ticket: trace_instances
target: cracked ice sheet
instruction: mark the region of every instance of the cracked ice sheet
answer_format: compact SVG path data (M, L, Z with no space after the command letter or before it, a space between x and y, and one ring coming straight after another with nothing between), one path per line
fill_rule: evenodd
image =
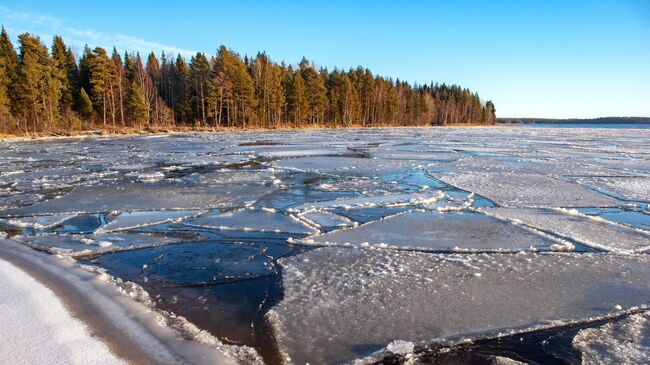
M579 185L544 175L529 175L502 173L497 174L483 173L460 174L451 173L447 174L437 174L437 178L449 184L464 190L473 192L490 199L502 205L524 207L537 207L541 206L560 207L614 207L623 205L615 199L602 194L599 194Z
M298 255L282 259L284 298L268 313L279 348L290 363L347 363L381 350L393 340L403 340L423 344L460 341L464 338L476 338L553 326L570 322L583 321L613 314L632 307L650 304L650 287L646 284L650 278L650 257L644 255L572 254L565 253L511 254L432 254L382 250L331 248L320 248Z
M607 364L650 364L650 313L646 312L631 315L623 319L605 324L599 327L584 329L579 332L573 340L573 348L581 352L582 364L586 365Z
M61 213L80 213L143 210L184 209L198 209L215 208L227 205L243 204L247 201L255 200L271 190L271 188L256 184L220 185L203 185L191 187L166 183L158 184L124 184L105 186L79 187L58 199L52 199L25 207L7 210L3 214L9 216Z
M11 239L32 248L49 252L54 254L58 254L75 257L96 254L121 251L147 247L163 246L169 244L206 238L197 234L183 234L175 236L166 236L144 233L140 234L130 233L117 233L115 234L80 235L74 234L48 234L29 236L15 236Z
M640 252L650 248L650 233L620 225L601 219L588 216L573 210L553 209L495 208L481 208L481 212L492 216L517 222L540 230L558 235L593 248L616 252Z
M0 223L3 221L10 225L23 228L27 227L39 230L55 226L71 218L75 217L75 214L57 214L55 215L39 216L35 216L19 218L4 220L0 219Z
M421 165L422 161L417 162L400 160L384 160L369 158L343 157L336 157L322 156L317 158L311 157L298 157L274 162L273 165L278 168L282 169L304 171L326 174L353 176L365 176L365 177L396 173L405 169L417 167Z
M601 189L607 192L612 192L616 195L622 197L623 199L650 202L650 178L646 177L594 177L590 178L580 178L577 182L596 189Z
M394 194L371 196L365 196L350 198L344 198L335 200L301 204L290 209L291 212L297 211L325 209L344 208L348 209L366 207L408 205L421 204L433 204L438 200L443 198L444 194L440 190L428 193Z
M187 220L185 224L189 226L219 229L272 232L282 232L289 233L308 234L316 232L316 230L299 221L298 219L276 212L272 209L249 209L247 208L231 212L219 213L210 213Z
M101 233L131 229L153 225L168 222L177 222L188 217L200 214L201 211L191 211L155 211L133 212L125 212L121 213L107 224L99 228L95 233Z
M332 213L325 211L308 211L300 214L299 213L299 217L314 226L318 228L350 227L356 225L356 223L345 217Z
M472 214L452 213L444 214L421 211L415 211L398 214L354 228L335 231L310 237L298 242L313 245L333 245L340 246L344 245L386 247L404 249L412 249L426 251L517 251L529 249L544 250L564 248L564 246L536 234L524 228L481 214Z

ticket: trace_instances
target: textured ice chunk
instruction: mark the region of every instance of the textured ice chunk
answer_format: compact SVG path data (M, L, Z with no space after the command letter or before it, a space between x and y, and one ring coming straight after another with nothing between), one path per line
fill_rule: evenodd
M431 204L445 196L441 191L427 193L403 193L383 195L373 196L367 196L348 198L344 198L335 200L302 204L292 208L292 211L300 211L314 209L353 208L367 207L386 206L411 205L420 204Z
M609 315L622 309L650 304L650 287L646 284L650 278L650 258L646 255L625 255L553 253L523 254L433 254L383 250L321 248L298 255L282 259L284 298L268 314L281 352L293 363L346 363L384 348L393 341L400 340L423 344L458 340L547 327L574 321L582 321Z
M280 168L292 170L315 172L319 173L340 175L363 176L378 176L384 174L395 173L410 167L414 167L420 164L412 161L394 160L383 160L368 158L346 157L335 157L323 156L318 158L308 157L301 157L288 159L275 162L274 165Z
M194 209L217 208L221 206L232 204L239 204L248 200L253 200L269 191L268 187L252 184L220 185L213 186L203 185L190 187L165 183L156 184L125 184L104 186L80 187L58 199L52 199L26 207L9 210L3 213L10 216L19 215L78 212L102 212L173 209Z
M650 233L645 232L582 214L574 210L541 209L509 208L489 208L480 210L489 215L518 222L527 226L558 235L587 246L603 250L618 252L640 252L650 248Z
M81 235L73 234L47 234L31 236L14 236L12 239L35 249L63 255L73 256L83 256L94 254L109 252L114 252L139 248L150 247L165 245L184 241L195 240L204 237L194 234L185 234L174 236L165 236L153 234L137 234L118 233L114 234Z
M38 230L54 226L59 224L66 220L71 218L75 216L74 214L54 214L56 215L40 216L35 216L2 220L8 224L18 227L33 228Z
M305 220L310 224L318 228L333 228L348 227L356 225L356 223L345 217L341 216L325 211L307 211L309 212L300 213L299 216L301 219Z
M107 224L98 229L95 233L101 233L113 231L125 230L173 221L177 221L201 213L200 211L155 211L133 212L127 212L121 213Z
M598 190L602 190L606 192L610 192L627 200L650 202L650 177L600 177L582 178L577 181L587 186L592 187Z
M474 214L450 213L444 214L420 211L415 211L394 215L379 221L375 221L355 228L340 230L310 237L301 241L306 243L320 245L345 245L387 247L433 251L518 251L531 248L549 250L555 242L534 233L524 228L481 214Z
M579 185L548 176L542 175L532 175L497 173L480 173L462 174L451 173L436 176L441 180L464 190L471 191L495 201L502 205L522 207L540 206L557 207L571 207L616 206L623 205L616 200L605 195L599 194Z
M644 313L634 314L620 320L608 323L596 328L589 328L580 331L573 340L573 347L581 352L582 364L586 365L607 364L650 364L650 313Z
M292 233L307 234L316 232L315 229L304 224L297 219L286 215L268 210L260 209L242 209L236 211L221 213L210 213L194 218L187 220L185 224L193 226L217 229L256 231L263 231Z

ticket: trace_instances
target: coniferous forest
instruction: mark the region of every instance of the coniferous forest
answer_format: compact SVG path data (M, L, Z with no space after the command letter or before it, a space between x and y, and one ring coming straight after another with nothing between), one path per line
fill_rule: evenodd
M266 53L259 53L254 57L242 56L221 45L216 55L196 54L188 60L180 55L161 54L159 58L152 53L143 58L139 53L118 53L115 48L111 51L98 47L92 49L86 46L81 55L76 55L61 37L55 36L49 49L39 37L26 33L19 35L16 48L3 27L0 36L0 134L23 134L43 132L58 133L92 129L213 128L259 128L421 126L456 124L495 124L495 109L492 101L482 102L478 95L457 85L435 84L413 84L380 76L363 67L347 70L319 68L305 58L296 66L272 61Z

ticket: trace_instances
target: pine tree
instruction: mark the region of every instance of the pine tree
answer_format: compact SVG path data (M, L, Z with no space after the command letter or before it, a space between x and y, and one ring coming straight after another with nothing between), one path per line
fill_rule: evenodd
M207 58L204 54L199 52L190 60L190 81L192 85L192 92L191 94L193 103L195 117L200 120L200 125L207 125L208 112L207 109L210 98L209 94L210 90L208 83L210 76L210 64Z
M105 49L97 46L93 51L94 56L90 60L90 69L89 80L91 87L91 97L95 106L101 109L102 123L105 127L107 122L107 116L110 114L113 126L115 126L115 119L116 113L114 100L115 80L115 66L113 62L108 56Z
M306 88L305 83L300 73L296 72L294 76L290 87L288 91L287 102L288 100L289 116L295 127L300 126L306 119L306 114L308 107L306 96Z
M79 102L78 109L83 117L87 120L88 120L92 117L93 109L93 105L91 100L89 96L86 92L84 88L81 88L79 94Z
M15 115L17 107L16 95L10 90L14 90L17 79L17 72L18 58L15 50L4 27L3 26L0 35L0 127L3 132L7 132L14 127L12 125L14 120L13 115Z
M125 125L125 119L124 102L126 91L128 88L128 81L126 77L126 73L120 56L115 47L114 46L111 58L114 65L114 71L115 69L114 78L115 78L114 83L117 89L116 93L117 97L115 103L116 103L116 107L119 111L120 119L120 123L123 128Z
M131 122L141 128L145 125L149 124L149 107L141 88L136 82L132 82L128 93L126 107L127 105L127 113Z
M41 130L47 131L56 128L56 122L59 118L59 109L58 105L61 93L61 86L58 80L54 77L52 64L47 47L41 43L40 38L31 36L28 32L19 36L20 50L18 73L18 79L15 90L18 94L21 103L24 107L22 115L25 125L25 132L30 129L34 132Z
M64 114L69 114L72 108L74 102L73 93L75 86L69 76L68 49L60 36L55 36L53 42L51 49L52 67L53 76L58 80L61 85L61 94L59 102L60 111Z
M190 72L189 67L181 55L178 55L175 64L172 80L172 103L176 121L183 123L187 123L193 120L192 108L190 98Z
M307 105L306 116L310 123L321 123L324 118L324 114L327 104L327 91L322 78L318 72L311 66L307 67L303 67L302 74L305 84L305 97L307 101ZM300 65L303 65L306 61L304 58Z

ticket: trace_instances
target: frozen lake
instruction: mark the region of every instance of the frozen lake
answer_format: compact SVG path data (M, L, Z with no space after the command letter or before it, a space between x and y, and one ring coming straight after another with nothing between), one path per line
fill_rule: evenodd
M266 363L373 363L379 361L437 363L497 363L510 360L541 363L641 363L650 362L650 317L646 312L650 298L650 128L497 127L330 130L167 135L0 142L0 233L32 249L73 258L88 271L109 274L117 285L142 293L134 297L165 316L182 317L222 342L233 357L241 356L238 347L256 351Z

